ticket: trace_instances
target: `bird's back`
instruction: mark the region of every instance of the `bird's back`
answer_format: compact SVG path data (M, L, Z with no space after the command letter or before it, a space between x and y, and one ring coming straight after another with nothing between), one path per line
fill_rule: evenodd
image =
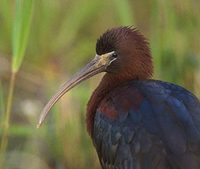
M152 80L146 80L142 81L131 81L114 89L103 98L96 112L92 137L103 169L200 169L200 104L197 98L188 91L183 88L173 84Z

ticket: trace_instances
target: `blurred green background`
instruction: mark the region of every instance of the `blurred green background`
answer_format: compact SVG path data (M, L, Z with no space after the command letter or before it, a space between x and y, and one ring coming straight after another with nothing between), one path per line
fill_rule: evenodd
M199 34L200 28L200 1L196 0L109 0L15 0L0 0L0 134L1 138L0 163L4 168L13 169L23 169L27 168L32 169L95 169L99 168L99 163L91 141L86 131L85 116L86 104L92 92L98 84L102 75L97 76L83 83L71 91L58 102L51 112L46 122L40 129L36 129L37 121L41 110L50 97L62 83L89 61L95 54L95 46L96 40L106 29L123 25L132 25L140 30L149 40L154 61L154 69L155 73L153 78L175 83L183 86L200 96L200 38Z

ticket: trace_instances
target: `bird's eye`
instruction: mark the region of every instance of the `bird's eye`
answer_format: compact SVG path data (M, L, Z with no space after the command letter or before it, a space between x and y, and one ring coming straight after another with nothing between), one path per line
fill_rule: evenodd
M118 56L116 52L115 51L112 55L112 57L117 58Z

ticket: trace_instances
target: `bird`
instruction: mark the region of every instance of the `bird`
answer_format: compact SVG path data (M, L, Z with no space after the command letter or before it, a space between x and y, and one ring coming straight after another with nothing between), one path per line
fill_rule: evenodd
M98 86L92 94L87 105L86 121L87 125L87 129L97 153L102 169L200 169L200 102L196 96L186 89L173 83L152 79L153 73L153 61L148 41L139 30L131 26L122 26L109 29L102 34L97 40L96 45L96 55L92 60L69 80L64 83L43 109L38 122L38 127L42 124L52 106L68 91L83 81L95 75L103 72L105 73Z

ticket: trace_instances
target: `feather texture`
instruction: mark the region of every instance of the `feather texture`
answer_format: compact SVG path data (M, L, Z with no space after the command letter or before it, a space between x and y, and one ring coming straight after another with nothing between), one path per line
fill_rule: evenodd
M93 135L92 133L93 141L95 146L103 169L200 169L200 104L197 98L188 91L183 88L173 84L154 80L142 80L140 81L131 81L110 91L104 98L99 105L96 111L94 122Z

